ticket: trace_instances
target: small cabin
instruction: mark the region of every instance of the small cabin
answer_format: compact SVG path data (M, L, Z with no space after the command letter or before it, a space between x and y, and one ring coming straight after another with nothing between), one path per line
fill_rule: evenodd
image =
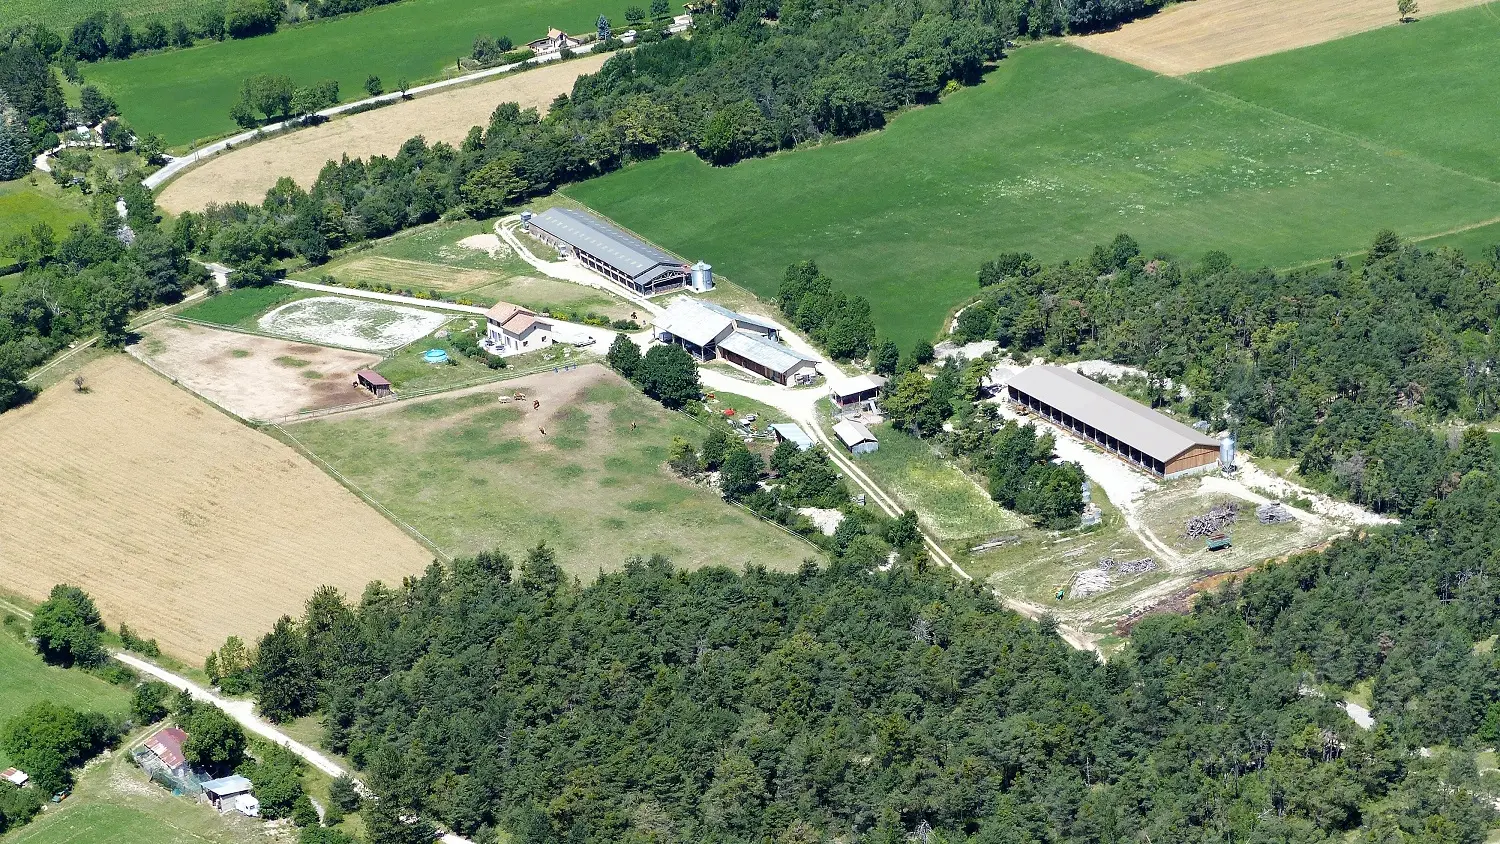
M373 370L365 369L357 372L355 376L355 385L368 391L376 397L386 397L393 393L391 382L383 376Z

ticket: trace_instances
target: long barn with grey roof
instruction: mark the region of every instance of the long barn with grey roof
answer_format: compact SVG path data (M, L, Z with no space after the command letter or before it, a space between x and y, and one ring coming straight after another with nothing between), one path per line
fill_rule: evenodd
M609 221L586 212L565 208L552 208L537 214L524 217L523 229L567 255L575 257L588 268L641 295L650 296L685 287L692 269L681 259L620 228Z
M1071 370L1055 366L1033 366L1019 372L1006 383L1006 393L1010 401L1160 477L1173 477L1213 467L1220 454L1220 442Z

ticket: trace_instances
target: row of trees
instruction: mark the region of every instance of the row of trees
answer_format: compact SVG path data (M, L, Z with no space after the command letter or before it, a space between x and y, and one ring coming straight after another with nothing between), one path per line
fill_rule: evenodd
M843 291L834 289L832 279L821 272L813 261L808 260L789 265L778 290L777 307L801 330L814 340L833 358L844 361L869 355L875 343L875 329L868 301L861 296L850 296Z
M310 86L296 87L289 76L277 74L261 74L243 79L239 98L231 108L230 115L241 127L249 128L257 124L256 112L260 113L268 121L275 118L304 117L339 103L339 83L335 80L326 80Z
M1134 240L1123 234L1085 259L1042 268L1027 255L1006 255L980 269L981 294L959 317L959 339L994 339L1018 353L1107 359L1148 370L1155 390L1152 400L1234 432L1244 446L1260 454L1298 458L1301 473L1323 488L1385 512L1408 513L1457 484L1464 459L1460 442L1435 436L1426 424L1457 418L1472 422L1490 420L1500 409L1500 273L1499 256L1475 262L1452 250L1405 245L1391 232L1378 235L1360 269L1336 260L1332 266L1284 272L1241 269L1224 253L1212 252L1197 262L1141 254Z
M702 396L695 360L684 349L675 345L653 345L644 355L628 335L620 332L612 343L606 355L606 361L613 369L640 387L646 394L672 409L680 408Z

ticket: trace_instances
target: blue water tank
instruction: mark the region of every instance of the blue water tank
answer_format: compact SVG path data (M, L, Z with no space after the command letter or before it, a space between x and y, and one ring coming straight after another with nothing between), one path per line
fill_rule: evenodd
M700 261L691 268L690 287L697 292L706 292L714 289L714 284L711 266L705 262Z

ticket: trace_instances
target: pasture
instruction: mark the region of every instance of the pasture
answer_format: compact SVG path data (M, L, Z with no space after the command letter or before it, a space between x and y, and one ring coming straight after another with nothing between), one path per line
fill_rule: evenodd
M270 310L296 298L304 298L316 294L285 285L272 284L261 287L250 287L229 290L205 299L181 311L180 315L187 318L219 325L253 329L259 316Z
M51 226L59 240L65 237L71 225L89 219L85 201L76 193L66 193L44 174L39 173L35 187L29 183L29 178L0 183L0 246L18 234L29 230L39 221ZM11 266L15 262L7 255L0 251L0 268Z
M82 711L100 711L119 717L128 713L130 692L83 671L62 669L45 664L26 639L27 621L17 616L0 627L0 676L5 679L0 685L0 726L35 702L46 701L66 705ZM4 603L0 603L0 615L8 618L13 615ZM10 765L4 753L0 750L0 769ZM111 619L105 618L106 623L115 626Z
M569 373L534 375L440 397L421 399L285 426L286 432L448 553L461 556L493 547L519 556L542 540L556 550L560 565L583 580L619 567L632 555L664 554L681 567L758 564L789 571L817 550L723 501L714 492L677 478L665 465L673 435L700 441L707 430L681 415L664 410L603 366L587 365ZM498 397L522 391L526 400L500 403Z
M1500 64L1494 53L1500 37L1500 2L1426 18L1407 25L1389 27L1340 40L1193 75L1197 84L1300 120L1357 137L1387 158L1431 163L1490 182L1500 181L1500 158L1495 155L1495 139L1500 133L1496 91L1500 91ZM1487 218L1500 217L1500 207L1489 205Z
M431 144L444 141L458 147L472 126L486 125L496 105L510 100L526 108L535 107L544 112L558 94L571 92L574 80L580 75L597 71L609 54L588 55L566 62L555 62L500 78L441 91L366 112L340 117L321 125L263 140L219 155L173 179L159 194L159 204L169 212L198 211L210 204L237 201L259 204L278 178L285 176L310 189L325 162L347 156L367 159L376 155L394 155L406 140L420 134Z
M69 0L63 3L52 0L7 0L5 7L5 24L41 23L66 38L70 27L78 21L96 12L112 13L119 10L133 26L139 27L152 19L159 19L168 24L180 18L192 25L203 10L211 6L222 5L218 0L116 0Z
M1179 75L1338 39L1360 32L1397 25L1396 4L1388 0L1215 0L1172 5L1158 14L1109 31L1072 39L1082 47L1169 75ZM1428 15L1473 5L1484 0L1421 0L1421 14Z
M141 330L142 341L128 350L195 392L245 419L270 421L305 411L370 401L371 395L351 382L355 371L373 366L381 360L378 356L324 346L214 329L168 319L159 321Z
M1027 520L995 503L986 490L954 464L933 451L926 443L886 424L872 428L881 444L876 452L850 458L904 508L916 511L925 527L940 541L957 551L1002 534L1018 533L1029 526Z
M282 613L296 613L314 588L326 583L357 595L372 578L395 582L424 568L432 553L291 449L230 419L126 356L110 356L82 369L88 392L57 384L31 403L0 416L0 558L0 587L31 599L42 599L53 584L66 581L89 591L112 626L124 621L174 656L196 663L228 635L267 629Z
M1388 226L1414 237L1491 219L1500 205L1500 184L1411 156L1397 155L1364 140L1062 43L1017 49L977 86L897 117L880 133L716 169L687 154L668 155L568 189L568 195L670 249L706 259L720 272L764 297L774 295L787 264L812 258L846 289L869 297L878 327L903 347L935 335L951 309L975 292L977 266L1004 250L1026 250L1045 262L1080 257L1119 232L1131 232L1148 252L1164 251L1192 258L1220 248L1245 265L1287 266L1365 248L1376 230Z
M476 34L507 35L519 44L544 36L550 26L573 32L591 32L600 13L621 24L627 0L406 0L349 15L315 21L256 38L203 43L192 48L85 66L84 75L115 98L123 114L138 131L160 133L174 147L233 132L237 127L229 115L244 78L265 73L289 75L298 86L326 79L338 80L343 101L363 98L365 77L376 74L390 90L403 78L412 84L442 76L454 68L457 58L469 54ZM505 98L492 95L489 110ZM398 146L406 135L392 139Z

